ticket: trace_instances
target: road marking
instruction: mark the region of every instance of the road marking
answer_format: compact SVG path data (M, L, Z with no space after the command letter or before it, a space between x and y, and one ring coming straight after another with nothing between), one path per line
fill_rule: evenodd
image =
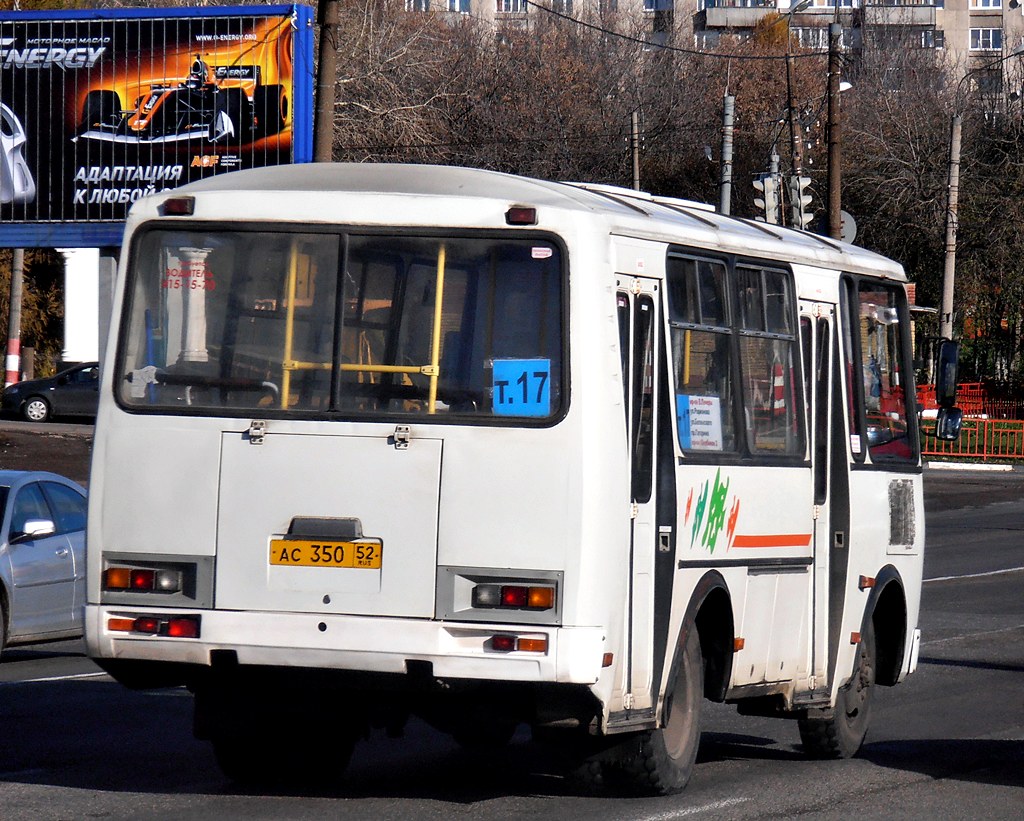
M979 573L956 575L932 578L923 580L923 583L946 581L962 579L967 579L985 577L1020 572L1024 571L1024 567L1015 567L1006 569Z
M968 639L1017 631L1024 628L1024 625L1016 625L1007 628L985 631L940 639L927 640L922 642L922 646L930 646L945 643L962 641Z
M654 815L644 816L638 821L671 821L674 819L701 814L725 808L750 801L752 799L745 798L737 798L725 799L707 804Z
M0 682L0 686L7 685L37 683L43 683L101 677L109 675L104 672L90 672L92 673L70 674L70 675L46 677L33 679L17 680Z

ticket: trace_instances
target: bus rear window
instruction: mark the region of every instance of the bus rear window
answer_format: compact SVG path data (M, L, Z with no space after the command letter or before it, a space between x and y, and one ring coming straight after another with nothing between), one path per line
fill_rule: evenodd
M562 265L560 249L548 240L492 237L455 238L272 232L149 230L133 246L127 313L120 341L118 390L121 404L135 410L249 414L258 409L277 414L335 414L348 418L384 415L463 415L511 421L542 420L559 415L562 401Z

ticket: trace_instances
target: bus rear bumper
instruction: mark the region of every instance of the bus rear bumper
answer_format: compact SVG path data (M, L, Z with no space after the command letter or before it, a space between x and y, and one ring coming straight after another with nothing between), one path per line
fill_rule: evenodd
M159 663L181 669L211 666L219 655L228 655L240 665L271 667L295 667L400 674L409 672L409 662L430 663L433 677L595 685L601 673L606 650L604 630L592 627L555 627L426 621L336 615L141 608L118 606L87 605L85 611L87 653L97 661ZM165 629L146 633L124 629L133 619L159 620L161 624L188 617L199 617L198 638L168 636ZM545 650L495 649L495 637L545 641Z

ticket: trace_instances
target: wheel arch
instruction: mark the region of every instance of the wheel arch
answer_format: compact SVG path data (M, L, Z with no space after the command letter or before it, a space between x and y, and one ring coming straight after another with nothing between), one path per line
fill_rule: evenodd
M694 625L697 630L704 662L704 678L703 689L704 697L715 702L723 702L732 673L734 625L731 598L727 584L718 570L711 570L700 579L694 589L679 629L668 685L671 686L678 668L679 658L685 647L688 625Z
M886 565L877 575L866 606L861 628L867 628L869 618L874 629L875 647L876 683L885 686L892 686L898 683L903 664L908 634L906 598L903 579L898 570L891 565Z

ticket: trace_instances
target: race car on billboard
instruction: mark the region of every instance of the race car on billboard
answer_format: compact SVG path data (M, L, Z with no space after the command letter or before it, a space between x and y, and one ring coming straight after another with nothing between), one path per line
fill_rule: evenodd
M78 138L114 142L137 143L163 143L201 139L214 143L227 142L246 144L261 137L276 134L284 128L288 114L288 99L283 85L261 83L261 68L256 65L209 66L197 53L185 80L152 80L138 86L138 96L131 108L125 109L117 92L109 89L91 90L85 98Z

